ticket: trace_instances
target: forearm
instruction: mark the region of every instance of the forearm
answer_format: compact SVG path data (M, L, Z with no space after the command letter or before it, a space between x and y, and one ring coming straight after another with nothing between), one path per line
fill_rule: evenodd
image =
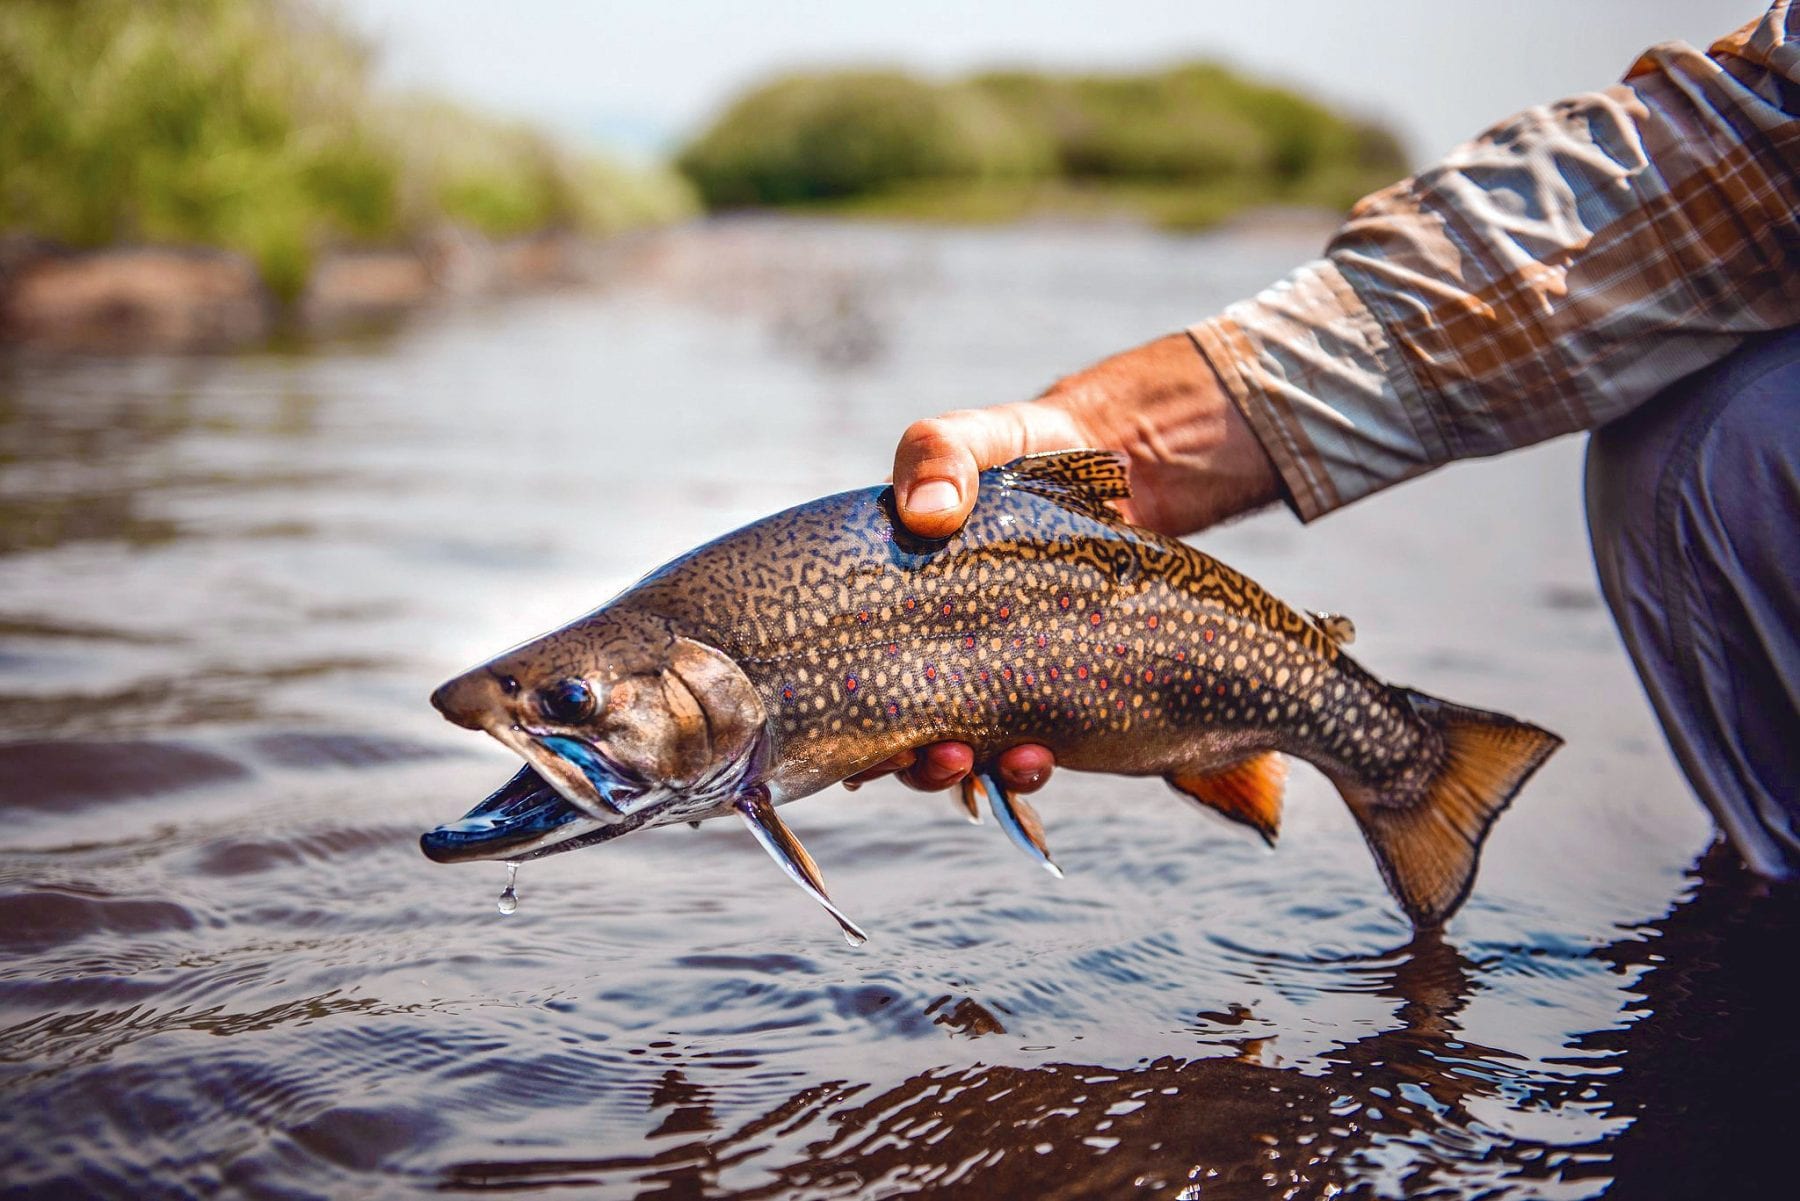
M1679 378L1729 353L1747 334L1800 321L1800 117L1793 113L1798 35L1784 5L1704 55L1678 45L1655 49L1617 87L1526 112L1456 151L1440 165L1362 202L1332 243L1326 257L1190 332L1268 454L1302 517L1310 518L1452 459L1490 454L1612 420Z
M1280 499L1280 485L1260 441L1188 335L1177 332L1122 352L1061 380L1036 402L1068 410L1089 443L1122 451L1129 457L1133 485L1132 516L1140 524L1173 533L1187 533Z

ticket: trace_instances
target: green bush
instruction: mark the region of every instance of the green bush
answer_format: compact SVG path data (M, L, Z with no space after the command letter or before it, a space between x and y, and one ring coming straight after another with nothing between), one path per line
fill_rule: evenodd
M856 196L912 181L936 179L975 179L1042 174L1052 165L1048 145L976 89L933 85L896 71L844 71L783 77L755 89L738 101L679 156L679 164L711 207L788 203Z
M1246 79L1214 63L1188 63L1149 73L1061 75L1022 71L993 71L962 82L934 84L895 72L855 71L791 75L754 89L734 104L680 155L679 163L711 207L854 201L887 198L895 212L941 211L954 195L964 196L972 213L993 213L1048 197L1065 208L1088 210L1095 188L1169 223L1209 220L1249 203L1278 199L1340 204L1405 172L1405 159L1394 137L1378 127L1346 119L1295 93Z
M364 48L338 24L301 0L0 0L0 231L25 231L78 247L144 240L221 246L250 254L273 291L290 298L303 287L318 248L338 242L396 242L443 220L461 221L496 235L560 226L606 231L646 217L681 214L681 190L662 180L640 187L619 170L567 152L534 133L440 105L432 122L414 121L418 106L394 106L372 93Z

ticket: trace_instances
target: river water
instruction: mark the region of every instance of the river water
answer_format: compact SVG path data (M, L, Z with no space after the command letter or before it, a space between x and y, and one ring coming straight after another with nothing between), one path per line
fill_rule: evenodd
M883 477L894 436L912 416L1025 395L1083 362L1210 312L1314 253L1318 232L1278 226L1176 238L1125 227L952 231L766 221L700 226L618 246L602 289L446 310L362 339L229 357L15 358L0 366L0 1186L4 1196L378 1196L541 1191L605 1197L1508 1197L1767 1195L1785 1175L1800 1064L1784 961L1800 932L1800 903L1736 870L1673 768L1595 592L1581 527L1577 441L1439 473L1305 528L1276 512L1203 536L1199 543L1294 603L1353 615L1359 660L1387 678L1538 721L1569 740L1496 827L1473 898L1442 937L1413 939L1329 784L1298 766L1279 850L1198 814L1158 782L1060 774L1038 804L1066 879L1056 882L944 799L880 785L819 795L783 810L873 941L853 950L735 824L658 830L524 867L515 915L497 912L501 865L433 866L416 836L466 810L516 766L497 745L440 721L424 700L440 679L588 608L666 557L774 508Z

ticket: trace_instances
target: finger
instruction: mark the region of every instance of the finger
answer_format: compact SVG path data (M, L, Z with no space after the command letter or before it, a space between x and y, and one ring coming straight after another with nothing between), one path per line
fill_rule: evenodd
M997 771L1002 784L1011 792L1024 794L1037 791L1048 781L1055 767L1054 753L1048 748L1037 744L1023 744L1003 752L997 762Z
M908 769L902 771L899 778L910 787L924 791L940 791L959 783L973 768L973 751L969 745L957 742L945 742L930 745L919 749L917 761Z
M842 781L846 789L853 791L863 784L890 774L905 770L913 765L917 757L913 750L908 749L900 752L886 760L851 776Z
M1075 445L1073 425L1065 411L1033 402L959 411L915 422L903 435L896 452L893 477L901 520L914 533L927 538L945 538L960 528L975 503L978 472L1035 451Z

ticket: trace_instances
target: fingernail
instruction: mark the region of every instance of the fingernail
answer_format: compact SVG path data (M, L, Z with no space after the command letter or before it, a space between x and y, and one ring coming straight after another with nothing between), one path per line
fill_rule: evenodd
M915 513L928 514L951 511L957 508L960 502L960 492L951 480L940 478L930 478L914 484L907 494L907 508Z

